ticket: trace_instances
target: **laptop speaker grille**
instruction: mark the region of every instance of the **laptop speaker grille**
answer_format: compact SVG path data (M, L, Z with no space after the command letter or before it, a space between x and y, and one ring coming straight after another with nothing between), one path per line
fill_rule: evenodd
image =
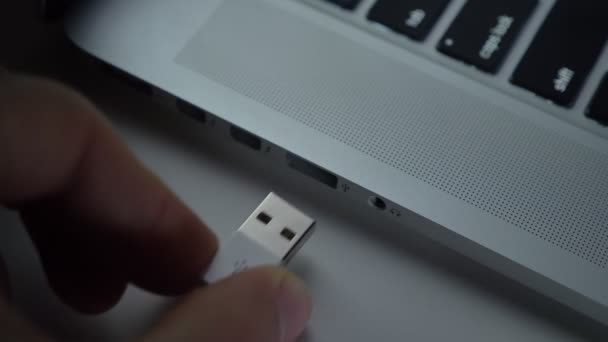
M530 122L467 92L433 79L425 74L328 31L299 23L271 6L246 6L240 3L226 12L222 7L178 56L177 61L230 88L403 172L602 268L608 264L608 155L579 144ZM230 24L240 12L243 20L256 11L277 11L272 15L264 15L265 21L250 20L246 31L235 31ZM289 62L294 60L301 62L296 68ZM340 51L320 55L318 51ZM287 41L297 41L297 44L281 44ZM255 44L255 49L249 49L247 44Z

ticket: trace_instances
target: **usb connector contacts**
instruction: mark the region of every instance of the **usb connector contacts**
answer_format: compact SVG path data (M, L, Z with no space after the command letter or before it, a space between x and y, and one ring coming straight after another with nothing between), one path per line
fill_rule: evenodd
M246 270L251 267L263 265L284 265L293 257L313 232L314 220L275 194L271 192L244 222L227 243L221 246L211 266L203 277L207 283L211 283L235 273Z

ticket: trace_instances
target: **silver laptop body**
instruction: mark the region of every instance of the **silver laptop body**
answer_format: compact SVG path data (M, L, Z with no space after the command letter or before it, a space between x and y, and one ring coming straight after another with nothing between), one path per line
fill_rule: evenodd
M563 107L512 83L513 75L556 0L539 0L495 73L484 72L437 50L466 1L450 0L424 39L415 40L368 19L375 0L362 1L352 10L324 0L140 0L81 1L65 22L71 40L87 53L128 75L130 81L151 95L254 150L272 162L286 164L305 179L316 179L320 187L331 187L348 199L370 203L369 215L383 215L414 223L418 231L597 321L608 323L608 128L584 116L608 67L608 51L605 44L574 101ZM567 72L557 75L556 85L569 76Z

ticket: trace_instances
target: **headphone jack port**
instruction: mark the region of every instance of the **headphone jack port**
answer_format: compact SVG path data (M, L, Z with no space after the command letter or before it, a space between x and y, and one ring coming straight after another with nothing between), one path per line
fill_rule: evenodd
M386 207L386 203L380 198L376 196L370 196L368 200L368 204L373 207L379 210L385 210L387 206Z

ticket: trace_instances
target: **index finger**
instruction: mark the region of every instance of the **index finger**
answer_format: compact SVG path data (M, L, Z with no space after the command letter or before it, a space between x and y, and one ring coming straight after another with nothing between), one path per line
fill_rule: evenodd
M196 284L201 273L211 260L217 246L216 238L208 229L161 181L138 162L116 135L94 106L72 91L53 82L6 74L0 77L0 197L0 202L11 205L19 210L41 255L51 286L71 304L94 297L90 292L95 292L99 298L100 285L115 292L107 297L120 297L126 282L131 281L144 288L162 293L179 293ZM108 303L95 306L81 309L96 311L105 309ZM105 301L115 302L118 298L110 298Z

